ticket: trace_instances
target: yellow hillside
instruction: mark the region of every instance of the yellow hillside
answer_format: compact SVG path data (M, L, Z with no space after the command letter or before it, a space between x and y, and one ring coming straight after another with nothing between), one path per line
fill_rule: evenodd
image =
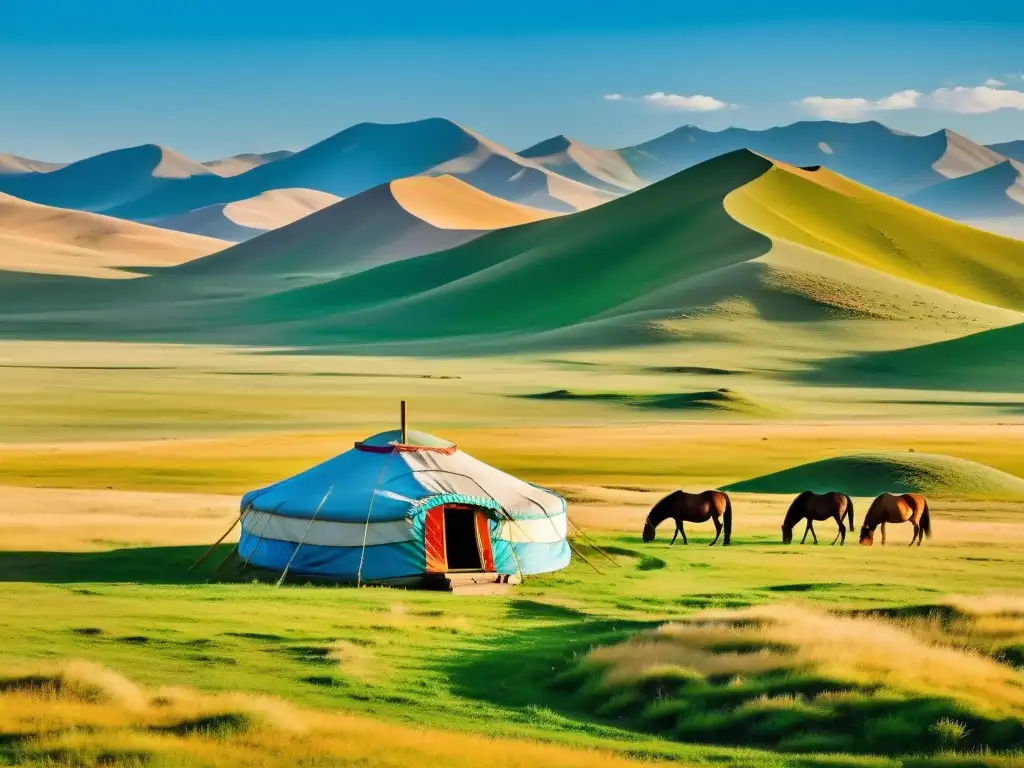
M729 214L742 224L764 234L774 241L787 241L850 261L856 264L969 299L1009 309L1024 310L1024 249L1019 241L980 231L922 210L823 169L805 170L777 162L773 168L728 196L724 203Z

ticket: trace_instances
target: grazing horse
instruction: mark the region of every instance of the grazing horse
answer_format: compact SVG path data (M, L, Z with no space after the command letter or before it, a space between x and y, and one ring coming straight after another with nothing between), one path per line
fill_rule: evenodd
M823 521L831 518L835 520L838 526L838 532L832 544L841 538L844 545L847 529L843 521L844 516L848 516L850 532L854 527L854 506L850 496L833 491L823 494L816 494L810 491L804 491L795 498L788 510L782 525L782 539L784 544L790 544L793 537L793 529L800 520L807 519L807 526L800 544L805 542L809 531L815 544L819 543L813 527L813 521Z
M662 499L651 509L645 521L642 536L645 544L655 539L655 528L663 521L670 518L675 521L675 533L670 544L674 544L677 537L682 534L683 544L689 544L683 526L684 522L702 523L712 519L716 528L716 536L711 546L716 544L724 531L723 545L731 544L732 512L731 498L724 492L713 490L692 494L677 490Z
M873 534L876 527L881 526L881 544L886 544L886 523L898 523L911 522L915 531L909 546L920 545L924 536L931 537L930 514L927 500L921 494L911 493L896 495L884 492L874 500L864 518L860 536L860 545L871 546L873 542Z

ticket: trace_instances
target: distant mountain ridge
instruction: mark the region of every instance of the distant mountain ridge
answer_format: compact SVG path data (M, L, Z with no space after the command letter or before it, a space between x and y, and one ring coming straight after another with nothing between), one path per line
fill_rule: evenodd
M200 164L159 145L144 145L108 152L64 166L0 155L0 191L46 205L100 213L141 222L170 222L172 227L244 239L258 232L232 225L230 211L251 208L258 199L268 222L288 223L297 208L287 202L287 190L303 189L337 198L347 198L403 177L450 175L492 196L532 208L561 213L584 210L622 196L708 160L739 149L748 149L799 167L823 166L880 191L938 212L1013 235L1019 231L1013 183L990 193L980 193L1008 173L1005 153L1024 155L1024 141L985 147L947 129L921 137L893 130L875 121L857 123L805 121L765 130L731 128L717 132L686 125L635 146L600 150L560 134L515 153L450 120L431 118L399 124L359 123L298 152L246 153ZM270 211L269 200L279 201L281 211ZM954 200L961 193L971 199Z

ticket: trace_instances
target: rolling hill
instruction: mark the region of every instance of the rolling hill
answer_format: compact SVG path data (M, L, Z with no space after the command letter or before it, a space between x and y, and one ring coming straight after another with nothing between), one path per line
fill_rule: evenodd
M40 204L114 215L119 208L164 189L173 189L177 199L183 200L187 210L194 208L188 201L199 198L207 191L212 190L221 178L205 167L159 145L144 145L101 154L46 173L0 178L0 191Z
M311 189L346 198L401 177L450 174L493 196L532 207L565 213L594 206L613 196L554 173L487 140L450 121L439 118L398 125L361 123L299 152L230 178L214 177L214 183L168 185L128 200L110 211L112 215L141 220L180 214L200 207L251 198L271 190L299 188Z
M294 152L286 149L265 153L245 153L222 159L205 162L201 164L219 175L225 177L236 176L253 168L291 156Z
M899 493L916 492L942 498L967 498L972 499L999 498L1024 499L1024 479L983 464L950 456L900 452L886 452L835 457L798 466L726 486L724 490L738 492L793 494L807 490L826 492L837 487L854 496L873 497L885 492ZM867 509L855 513L861 518Z
M877 122L847 123L824 121L805 121L761 131L733 128L713 133L693 126L684 126L658 138L617 151L639 177L656 180L726 152L746 148L797 166L821 165L888 194L902 197L950 178L955 178L1001 163L1005 158L989 148L983 147L958 134L945 130L925 136L910 135L895 131Z
M948 217L971 223L976 226L1009 234L1012 230L1024 228L1024 164L1010 159L999 164L966 176L959 177L928 188L907 198L909 202Z
M904 338L933 340L1021 321L1024 308L1024 245L941 219L824 170L805 171L738 150L595 210L497 232L462 246L297 289L251 299L241 314L282 324L266 331L278 341L373 344L419 341L464 346L467 336L484 337L480 344L597 346L675 341L702 336L755 346L791 327L790 344L845 348L890 348ZM800 340L812 328L815 339Z
M1009 142L997 144L987 145L987 148L1007 158L1019 161L1024 163L1024 140L1018 140Z
M633 170L618 151L592 148L565 136L560 135L541 142L518 153L522 156L558 174L595 188L621 194L638 189L646 184Z
M226 242L166 230L95 214L40 205L0 194L0 270L29 273L63 275L97 278L123 278L140 276L131 268L173 266L227 247Z
M550 348L600 349L628 345L685 345L688 358L715 365L715 354L754 360L776 355L771 365L799 366L824 358L925 344L1024 321L1024 243L978 231L890 198L824 169L799 169L742 149L717 158L595 209L493 231L442 228L425 212L414 216L393 183L367 192L223 252L155 275L95 301L84 286L54 285L49 302L76 319L74 325L53 312L10 313L0 318L0 331L9 334L65 334L288 346L330 346L367 353L467 354ZM415 189L438 179L410 179L411 198L436 199Z
M805 376L808 380L869 386L990 392L1024 392L1024 324L988 330L950 340L905 349L870 353L824 361L818 364L812 374Z
M243 282L250 278L304 280L327 276L336 276L458 245L497 229L545 219L553 214L517 205L488 195L451 176L406 178L394 181L329 206L292 223L237 246L192 263L178 271L178 275L221 275L230 280Z
M326 193L305 189L282 189L265 192L256 197L231 203L211 205L174 216L154 220L148 223L165 228L236 242L242 242L274 229L290 224L310 214L339 202L341 198Z
M0 177L7 176L22 176L37 173L46 173L61 168L65 164L34 160L13 155L0 153Z

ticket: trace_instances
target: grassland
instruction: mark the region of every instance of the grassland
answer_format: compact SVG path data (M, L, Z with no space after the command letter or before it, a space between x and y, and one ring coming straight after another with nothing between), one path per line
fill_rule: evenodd
M480 361L337 358L141 345L4 344L1 363L0 523L5 532L0 559L0 712L0 756L8 762L47 765L465 764L466 755L485 755L494 765L618 765L630 762L785 766L1014 765L1013 738L987 732L992 716L963 704L933 705L925 730L912 741L878 710L891 696L915 702L943 691L941 678L912 695L880 677L858 706L828 703L840 724L815 730L827 700L808 690L763 690L750 680L742 701L715 705L727 725L735 710L792 724L793 739L739 738L711 727L687 731L645 715L653 699L624 714L595 706L592 686L600 673L585 660L705 616L705 611L755 610L784 623L791 615L874 622L913 641L974 655L1014 681L1024 631L1013 616L969 613L994 595L1024 592L1024 526L1018 501L948 498L933 504L935 538L909 552L894 528L888 548L781 546L778 529L787 497L736 493L735 546L709 549L710 531L691 526L689 547L638 543L644 514L667 488L720 486L815 461L866 452L898 451L955 456L1023 477L1022 426L1006 405L951 407L948 393L933 393L937 403L905 406L906 392L841 390L831 403L785 377L735 365L713 368L645 353ZM590 533L576 543L600 572L578 559L564 572L531 579L508 596L486 597L205 581L231 547L226 543L197 574L187 567L230 523L240 492L302 469L393 423L399 397L411 400L414 426L445 435L479 458L566 493L573 519ZM799 415L790 421L732 413L641 407L613 398L529 398L538 391L626 393L713 392L725 386ZM612 555L615 566L590 546L594 542ZM957 722L971 734L957 740Z
M333 241L314 254L318 269L299 275L274 258L250 274L172 268L132 282L0 274L0 336L0 367L0 762L67 766L304 765L620 765L637 762L735 766L1009 766L1021 763L1024 558L1024 395L1011 376L1024 303L1021 244L944 222L821 170L805 172L741 151L591 211L501 230L459 247L349 275L331 274ZM231 537L195 572L188 567L237 515L238 494L302 470L395 423L399 399L410 401L413 427L452 439L481 460L564 493L581 534L569 569L528 580L511 593L484 597L290 584L278 589L231 561ZM847 491L861 513L876 490L920 489L931 495L935 537L911 551L895 525L885 548L828 547L828 522L820 546L782 546L779 527L791 493L806 487ZM736 487L733 546L710 548L710 531L688 526L689 546L641 545L638 534L650 506L670 488Z

